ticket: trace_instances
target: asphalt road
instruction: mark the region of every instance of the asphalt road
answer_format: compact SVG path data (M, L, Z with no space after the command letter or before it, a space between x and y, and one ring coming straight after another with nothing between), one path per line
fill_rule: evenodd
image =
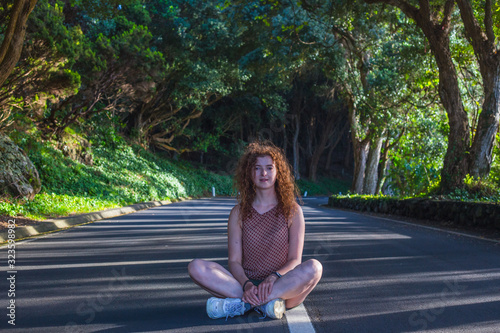
M280 320L261 319L254 313L237 318L210 320L205 313L205 302L210 295L190 281L185 267L194 258L203 258L227 265L226 225L229 212L235 201L229 198L210 198L176 203L78 227L26 242L17 243L16 250L15 297L8 297L10 287L6 247L0 248L0 282L0 331L17 332L222 332L288 332L287 318ZM316 332L500 332L500 245L496 243L352 213L319 207L327 198L306 198L304 208L306 220L306 240L303 259L316 258L324 264L323 279L304 303ZM9 301L15 299L15 327L9 324Z

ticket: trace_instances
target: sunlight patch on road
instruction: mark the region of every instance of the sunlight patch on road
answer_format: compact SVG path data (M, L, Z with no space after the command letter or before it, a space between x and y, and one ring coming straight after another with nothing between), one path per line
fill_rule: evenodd
M340 290L364 288L372 288L385 286L393 284L398 285L421 283L423 282L428 283L447 281L451 281L459 283L466 283L489 280L500 280L500 269L486 271L484 270L480 270L476 272L472 271L450 271L445 273L441 272L437 272L435 273L429 272L406 274L396 274L385 277L378 277L370 279L368 278L360 280L359 278L336 278L334 282L329 283L329 286L335 289Z
M324 234L316 234L308 233L307 241L322 241L326 240L335 241L335 240L339 241L356 240L354 241L369 240L384 240L407 239L411 239L411 237L399 234L393 233L346 233L336 232L338 233L328 235Z
M142 223L138 224L136 228L152 227L159 228L159 229L163 228L184 227L182 228L191 227L227 227L227 222L209 223L186 223L174 224L169 222L175 222L171 220L167 223L165 222L153 224L148 224L149 221ZM97 225L90 225L86 228L129 228L133 226L122 225L104 224L99 224ZM218 221L216 220L209 220L212 221ZM182 222L180 221L174 221L177 222ZM195 220L198 221L200 220Z
M367 305L363 310L359 310L360 307L356 304L351 304L358 301L337 303L347 309L351 308L358 309L356 312L339 312L333 315L326 315L321 318L326 322L333 321L354 319L359 320L368 317L377 317L383 315L412 312L417 311L423 311L441 308L451 311L452 307L468 305L475 305L487 303L496 303L500 300L500 296L479 296L459 297L441 300L438 295L432 295L434 301L430 302L426 301L420 301L412 299L398 301L381 299L377 302L363 303ZM438 332L444 332L442 330Z
M129 261L107 262L80 263L76 264L69 264L47 265L34 265L24 266L20 265L16 268L21 271L35 270L64 269L85 268L104 267L119 266L142 265L174 264L181 263L188 263L192 261L192 257L187 259L181 259L159 260L149 260ZM227 262L227 257L220 258L201 258L209 261L217 261L226 260ZM0 269L0 271L8 271L5 267Z

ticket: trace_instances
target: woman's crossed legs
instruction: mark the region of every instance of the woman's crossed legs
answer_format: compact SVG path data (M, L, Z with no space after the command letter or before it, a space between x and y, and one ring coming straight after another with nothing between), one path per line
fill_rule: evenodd
M272 291L268 298L270 301L279 298L285 300L286 308L290 309L301 304L307 296L314 288L320 280L322 273L322 266L320 262L315 259L311 259L297 266L279 279L274 283ZM234 278L230 272L219 264L201 259L194 259L188 266L188 271L191 278L194 282L213 295L220 298L242 298L243 294L242 288L239 282Z

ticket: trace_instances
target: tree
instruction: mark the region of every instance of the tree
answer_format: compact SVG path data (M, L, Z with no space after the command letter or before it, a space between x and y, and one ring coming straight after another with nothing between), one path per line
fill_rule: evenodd
M188 146L175 148L174 140L182 136L189 124L203 114L204 109L212 105L231 93L240 89L245 79L233 56L238 48L238 36L230 33L235 23L224 19L217 1L206 2L192 1L148 1L145 6L151 17L150 27L155 39L152 46L163 54L165 59L165 69L161 78L155 82L155 90L148 99L138 100L127 120L140 141L145 140L162 149L181 153L191 150Z
M81 83L73 93L56 99L49 107L42 122L42 129L48 135L59 136L65 128L76 123L82 119L88 119L98 113L122 114L128 112L128 108L133 107L133 99L147 99L152 89L151 79L156 77L162 66L162 54L151 49L152 35L145 26L138 25L130 20L122 13L118 12L114 20L93 18L95 25L88 25L83 32L81 26L85 20L93 20L84 15L85 10L81 7L77 8L67 4L70 8L64 10L60 8L57 13L61 16L56 27L64 31L53 43L58 46L58 53L66 54L66 71L80 73ZM43 29L44 21L37 24ZM45 40L50 40L52 36L44 36ZM67 39L72 40L73 43L68 43Z
M13 5L8 1L2 1L0 4L3 11L10 6L12 6L9 17L8 23L0 49L0 88L7 79L7 78L13 70L21 54L26 31L26 23L30 14L34 8L38 0L16 0Z
M27 20L38 0L21 0L13 2L6 0L0 2L0 20L8 24L6 26L0 25L0 35L4 35L0 48L0 88L2 87L9 76L13 71L21 55L25 36ZM4 88L0 92L0 130L3 130L11 125L10 116L11 118L12 108L5 105L7 99Z
M487 175L491 166L493 145L500 115L499 92L500 58L495 43L492 3L490 0L486 0L483 6L479 5L476 11L484 14L484 30L479 24L473 13L472 5L466 0L457 0L467 37L475 52L483 79L485 98L475 134L471 145L471 137L468 119L460 92L458 77L450 48L450 33L453 27L453 17L455 6L455 0L438 1L418 0L418 7L405 0L364 0L368 3L384 3L400 8L422 30L428 41L439 69L439 92L442 104L448 115L450 130L448 138L448 146L441 175L441 191L447 192L462 185L466 174L483 177Z
M293 152L294 170L299 171L299 156L303 156L307 163L306 171L309 180L316 182L317 178L319 162L326 149L336 145L340 141L342 129L342 120L345 121L346 108L338 91L340 87L326 77L320 65L304 63L302 70L295 77L293 87L289 93L291 114L294 120L292 124L293 134ZM298 141L300 132L305 133L302 137L302 142ZM296 174L296 178L300 179L300 175ZM301 146L303 153L299 153Z
M408 106L422 96L414 96L415 85L413 81L422 71L417 69L422 60L421 51L407 41L413 38L418 44L419 38L412 29L404 30L407 24L401 20L396 12L379 7L375 11L360 3L348 3L335 1L319 4L306 1L301 4L308 14L309 20L306 28L301 31L301 39L304 44L314 44L320 55L326 74L342 87L341 91L349 111L349 120L354 159L354 172L351 190L356 193L374 194L377 190L377 186L380 173L378 169L383 142L388 140L388 135L397 135L403 130L395 131L391 127L400 126L400 119L406 119ZM408 54L412 54L415 63L409 64L403 57ZM385 145L386 151L396 145ZM295 13L297 19L299 12L296 8Z
M491 0L485 0L484 5L478 4L474 9L469 0L457 0L467 39L472 46L479 65L480 71L483 81L484 98L480 115L471 148L469 171L470 175L476 177L487 177L491 169L493 148L500 118L500 48L495 43L496 39L495 30L499 31L498 22L500 18L500 5L496 1L493 5ZM474 13L478 13L477 16L483 16L483 27L479 22ZM493 13L494 11L497 24L494 26Z

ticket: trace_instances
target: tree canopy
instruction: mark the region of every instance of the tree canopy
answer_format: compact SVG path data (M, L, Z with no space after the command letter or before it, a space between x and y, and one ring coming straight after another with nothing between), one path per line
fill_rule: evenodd
M500 6L496 1L448 0L415 0L315 1L162 0L90 1L70 0L0 1L0 130L8 133L14 131L37 131L43 140L60 140L70 128L86 131L93 144L106 141L110 133L118 133L158 153L175 158L184 158L231 173L237 155L245 143L257 138L269 139L284 149L295 169L296 177L316 180L319 176L352 178L351 192L413 195L427 191L438 184L444 193L461 187L467 175L498 180L497 135L500 116L500 57L498 37L500 33Z

